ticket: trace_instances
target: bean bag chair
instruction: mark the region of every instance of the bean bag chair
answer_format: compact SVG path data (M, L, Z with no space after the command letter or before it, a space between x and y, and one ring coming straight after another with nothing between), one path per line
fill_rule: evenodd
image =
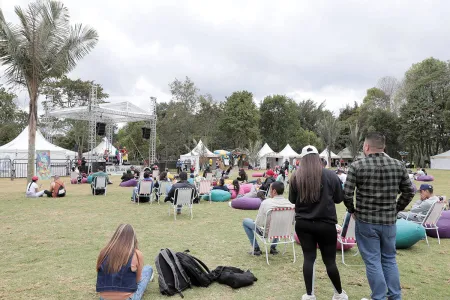
M252 177L263 177L264 173L254 173L253 172Z
M353 244L347 245L349 244L344 244L344 251L348 250L354 247L354 245ZM336 250L341 250L341 243L338 241L336 241ZM296 233L294 233L294 238L297 243L300 244L300 241ZM318 246L317 244L317 248L319 248ZM355 241L353 240L351 240L351 241ZM350 242L350 238L349 240Z
M253 185L254 184L242 184L240 187L241 190L239 191L243 194L249 193L250 192Z
M231 207L236 209L249 210L258 210L261 204L261 202L260 198L249 198L241 197L231 201Z
M419 241L425 238L425 230L422 225L409 221L402 219L398 219L396 223L397 230L396 239L396 249L407 249L411 247Z
M237 193L236 190L232 189L230 189L231 195L231 199L235 199L237 197Z
M92 179L93 179L91 175L87 177L87 183L91 184L92 183Z
M136 187L138 182L138 180L134 179L130 179L130 180L123 182L120 183L119 186L124 187Z
M216 202L225 202L231 199L231 195L230 192L228 192L221 190L212 190L210 195L211 197L211 201ZM201 198L208 201L209 197L208 195L205 195Z
M83 179L82 177L81 183L88 183L88 179L84 177Z
M77 179L76 178L72 178L71 180L71 184L77 184Z
M437 223L439 236L441 238L450 238L450 210L446 210L448 211L443 211L442 214ZM426 230L426 232L428 236L437 238L436 230Z
M434 181L434 177L430 175L425 175L417 177L417 179L415 180L420 181L427 182Z

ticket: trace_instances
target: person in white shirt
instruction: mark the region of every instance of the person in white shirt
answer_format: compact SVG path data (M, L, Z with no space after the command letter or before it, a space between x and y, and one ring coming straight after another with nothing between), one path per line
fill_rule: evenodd
M345 184L347 177L347 173L346 175L342 169L338 169L337 171L337 175L339 178L342 184Z
M33 175L32 180L27 186L26 193L26 197L31 198L35 198L42 197L45 192L43 189L43 191L39 191L39 187L37 183L36 182L38 181L38 177Z
M289 207L291 208L295 206L287 199L283 197L284 190L284 186L283 182L273 182L271 185L270 197L263 201L260 207L258 212L257 219L258 223L256 225L259 228L265 226L264 222L266 213L270 210L274 208L284 208ZM245 218L243 222L243 226L249 240L252 246L253 246L255 226L255 221L249 218ZM262 254L258 244L257 245L256 240L254 248L250 253L258 256ZM271 245L270 254L278 254L278 251L276 249L276 245ZM271 242L275 243L278 242L278 239L275 239ZM266 232L268 229L266 227Z

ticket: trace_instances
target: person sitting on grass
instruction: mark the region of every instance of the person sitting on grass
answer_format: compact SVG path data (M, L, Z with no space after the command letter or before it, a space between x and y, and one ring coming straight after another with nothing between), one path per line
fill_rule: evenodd
M132 179L134 179L134 175L132 174L131 169L128 169L123 175L121 178L122 182L124 182L128 181Z
M417 222L422 222L424 218L428 213L434 203L440 201L439 197L433 194L433 186L428 184L422 184L419 189L420 193L420 200L416 201L409 212L405 211L402 211L397 214L397 218L400 218Z
M259 191L261 184L262 181L261 178L258 178L256 181L256 183L252 185L250 192L242 195L239 195L238 198L243 197L250 198L254 198L258 197L257 194Z
M131 166L130 169L135 179L139 179L140 175L140 171L133 166Z
M263 201L258 211L256 227L259 234L263 234L259 228L265 227L266 224L264 224L265 218L266 213L271 209L278 208L293 208L294 206L290 201L283 196L285 188L283 182L275 182L271 184L271 192L270 197ZM254 239L255 221L249 218L245 218L243 222L243 226L251 245L253 246ZM258 256L262 253L255 239L255 244L253 250L249 253ZM276 249L276 245L272 244L270 248L270 254L278 254L278 251ZM277 243L279 239L275 238L271 243ZM266 228L266 235L268 231Z
M243 182L247 182L248 180L248 176L245 171L244 169L240 169L239 172L239 177L237 177L237 180Z
M265 175L266 179L262 185L261 184L260 190L268 191L270 187L271 184L277 180L274 178L275 174L273 170L270 169L266 171Z
M138 182L137 186L133 188L133 190L131 200L133 202L137 202L137 197L139 197L139 195L137 195L139 191L141 181L148 181L152 182L152 186L151 191L153 188L153 180L148 172L145 172L142 180ZM148 201L138 201L141 202L148 202L149 200L148 198Z
M32 180L27 186L26 193L26 197L29 198L36 198L41 197L44 195L45 191L39 191L39 188L42 186L37 184L38 178L37 176L33 176L32 179Z
M213 190L222 190L228 192L229 192L229 188L225 185L225 181L224 178L220 178L219 183L219 184L213 187Z
M59 175L53 175L54 179L51 183L50 186L50 190L45 190L44 193L49 197L54 197L52 198L60 197L64 197L66 194L65 186L63 181L60 179Z
M137 300L141 299L147 287L148 283L152 280L154 274L151 265L144 265L144 258L142 253L138 248L138 241L133 227L129 224L120 224L111 239L101 251L98 257L96 266L97 276L96 290L99 294L101 300L105 300L128 299Z
M95 173L91 174L92 182L92 187L94 187L96 183L96 178L99 177L106 177L107 184L108 182L109 184L109 179L108 174L104 172L104 170L103 166L99 166L98 169L99 170ZM105 190L95 190L95 194L97 195L104 194L105 192Z
M190 184L187 180L187 173L182 171L179 175L179 181L172 186L164 202L168 202L168 201L172 202L174 201L175 193L176 189L181 188L189 188L193 189L193 194L191 195L196 195L196 190L195 186ZM180 205L178 206L177 207L177 214L181 213L182 206Z

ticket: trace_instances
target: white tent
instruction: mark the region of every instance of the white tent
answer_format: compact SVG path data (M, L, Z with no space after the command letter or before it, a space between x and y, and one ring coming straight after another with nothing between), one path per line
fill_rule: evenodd
M212 152L207 148L206 147L201 140L200 140L196 146L190 152L180 156L181 161L183 162L187 160L191 161L194 165L197 173L200 169L200 165L199 162L200 156L202 153L204 157L205 156L209 158L216 158L219 156Z
M98 145L91 151L84 153L83 152L83 156L89 156L89 153L92 152L92 155L97 156L103 156L104 154L105 149L108 149L110 154L110 156L114 156L116 151L116 148L110 143L106 137L105 136L102 140L102 142Z
M8 158L12 160L16 159L27 160L28 158L28 125L14 140L0 147L0 158ZM77 153L73 151L67 150L51 143L47 141L39 130L36 131L35 148L37 150L49 150L50 152L51 159L63 160L68 159L73 159L76 157Z
M328 160L329 156L328 150L326 149L319 154L320 157L325 159ZM334 153L331 150L331 159L339 159L339 156Z
M448 151L431 157L431 168L433 169L450 170L450 150Z
M273 151L267 143L265 143L258 153L259 159L259 166L264 169L268 166L270 167L268 168L274 168L276 164L276 159L280 157L278 154Z
M284 149L280 152L278 154L279 157L283 157L283 161L280 163L282 163L286 160L287 160L291 163L289 164L293 164L293 159L295 158L299 158L300 156L299 154L295 152L289 144L287 144Z
M340 151L337 156L341 159L345 160L349 160L353 159L353 155L351 153L350 149L347 147ZM359 152L356 158L359 159L363 158L365 157L363 153L364 152Z

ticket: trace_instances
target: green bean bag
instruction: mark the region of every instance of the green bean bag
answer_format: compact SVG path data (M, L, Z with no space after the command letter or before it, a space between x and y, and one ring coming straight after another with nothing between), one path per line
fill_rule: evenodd
M93 179L92 176L93 175L89 175L87 178L87 183L90 184L91 184Z
M211 193L211 201L216 202L223 202L227 201L231 199L231 194L232 193L221 190L212 190ZM209 196L207 195L205 195L201 197L204 200L209 200Z
M411 247L419 241L425 238L425 230L422 225L409 221L402 219L398 219L396 223L397 230L396 237L396 249L407 249Z

